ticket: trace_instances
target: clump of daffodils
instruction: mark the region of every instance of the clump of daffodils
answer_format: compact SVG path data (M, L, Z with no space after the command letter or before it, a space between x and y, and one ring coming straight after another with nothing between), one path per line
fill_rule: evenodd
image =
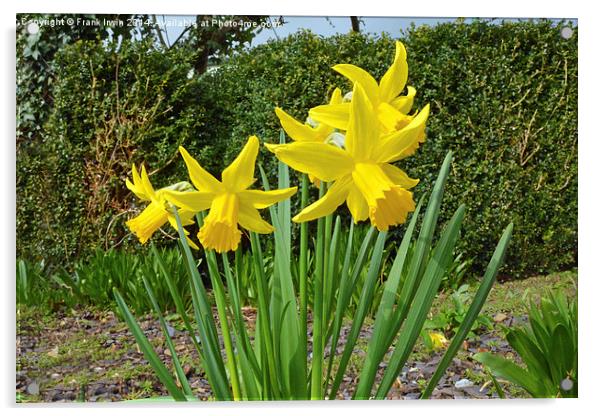
M330 215L342 204L346 204L355 222L367 220L381 232L405 222L409 213L416 209L411 189L420 181L410 177L393 163L412 155L425 140L425 128L429 110L428 104L418 112L411 113L416 90L408 85L406 95L401 95L406 87L408 72L405 48L401 42L397 42L394 62L378 82L366 70L350 64L336 64L333 68L352 82L352 91L343 96L341 90L335 89L328 104L311 108L306 122L299 122L280 108L274 109L283 128L293 141L285 144L264 144L278 159L295 170L308 175L313 184L328 183L328 191L319 199L301 210L292 220L304 222ZM222 172L221 181L208 172L181 146L180 152L187 166L192 186L186 183L154 191L144 167L140 177L134 165L132 173L134 183L126 180L126 186L141 199L150 203L139 216L126 223L143 244L166 222L177 227L172 208L176 206L183 225L190 225L195 214L201 211L210 210L197 236L203 248L220 252L235 250L241 242L241 228L260 233L270 233L274 228L260 216L259 210L291 197L296 191L296 187L269 191L253 189L255 164L259 148L259 138L251 136L237 158ZM196 247L194 242L188 238L189 245Z
M401 42L397 42L394 62L378 82L362 68L347 64L334 65L333 69L348 78L354 84L349 101L340 98L341 92L336 89L329 104L312 108L309 112L309 119L320 124L316 127L303 125L278 108L276 111L283 128L295 142L282 145L266 145L280 160L295 169L319 180L332 183L327 193L320 199L300 212L293 220L299 222L309 221L329 214L345 202L356 223L368 219L378 230L383 231L392 226L405 222L407 215L416 208L410 190L420 181L411 178L393 163L412 155L425 139L425 127L429 112L428 104L417 114L409 115L416 90L409 86L407 95L400 95L407 81L408 73L405 48ZM334 134L344 139L331 140Z

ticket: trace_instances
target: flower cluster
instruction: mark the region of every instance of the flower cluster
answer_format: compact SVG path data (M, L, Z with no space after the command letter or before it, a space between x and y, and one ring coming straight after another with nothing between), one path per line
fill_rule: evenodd
M295 142L282 145L266 145L280 160L294 169L326 182L333 182L325 196L302 210L293 220L299 222L309 221L329 214L345 202L356 222L368 219L379 230L387 230L390 226L403 223L415 207L412 194L409 190L419 182L391 163L412 155L425 139L425 127L429 112L428 104L417 114L409 115L416 90L409 86L407 96L400 95L406 84L408 73L405 48L401 42L397 42L394 62L378 83L371 75L361 68L347 64L337 65L332 68L353 82L353 92L346 95L350 100L341 99L341 92L337 89L328 105L319 106L309 110L309 122L303 125L279 109L276 110L283 128Z
M413 154L425 138L425 127L429 112L428 104L419 112L410 114L416 90L408 85L406 95L400 95L406 85L408 73L405 49L401 42L397 42L394 62L378 82L362 68L347 64L336 65L332 68L353 82L353 90L344 96L340 89L335 89L328 104L311 108L306 123L299 122L280 108L275 109L283 129L293 139L291 143L266 146L278 159L292 168L309 176L312 183L329 182L328 190L323 197L306 207L292 219L297 222L305 222L331 214L339 206L346 203L356 223L367 219L379 230L386 230L391 226L403 223L415 207L411 189L419 182L392 164ZM273 228L257 211L293 196L296 187L269 191L253 190L255 161L259 150L259 138L251 136L239 155L222 173L220 181L208 172L181 146L180 152L186 164L193 187L186 181L154 192L144 166L140 177L134 165L132 170L133 182L126 181L127 187L142 200L151 202L139 216L127 222L128 228L137 235L141 243L145 243L155 231L168 222L177 229L172 207L176 206L183 225L189 225L197 212L210 210L197 236L204 248L223 252L237 249L241 239L240 227L258 233L271 233ZM196 248L195 243L188 239L189 244Z

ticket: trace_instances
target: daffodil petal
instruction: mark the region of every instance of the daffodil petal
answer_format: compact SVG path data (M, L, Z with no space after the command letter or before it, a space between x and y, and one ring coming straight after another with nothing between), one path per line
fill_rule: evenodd
M242 205L249 205L257 209L267 208L275 203L279 202L291 197L297 190L297 187L292 187L290 188L280 189L268 191L254 190L245 190L238 193Z
M254 177L255 163L259 148L259 139L255 136L250 136L247 142L240 153L236 158L222 173L222 182L227 189L236 192L246 189L255 181Z
M351 181L350 175L334 182L323 197L305 208L293 218L293 221L298 222L305 222L328 215L335 211L337 207L344 203L350 190Z
M183 226L186 226L194 224L193 218L196 212L189 211L184 209L179 209L178 213L181 222ZM177 221L175 216L170 212L168 212L168 220L173 229L178 230ZM185 228L184 231L187 236L189 233Z
M342 103L343 99L342 92L339 88L335 88L335 89L332 94L330 99L329 104L338 104Z
M282 127L287 134L295 141L320 141L319 132L315 129L308 125L300 122L281 109L276 107L275 112L279 119Z
M408 73L407 56L405 48L401 42L397 41L396 44L396 50L394 62L388 69L381 79L379 86L379 94L381 102L390 102L401 93L407 81Z
M199 191L206 192L219 193L223 190L223 186L217 179L204 169L200 165L186 150L184 147L180 146L179 150L184 160L188 170L190 178L194 185Z
M134 233L138 238L141 244L145 244L155 231L165 224L168 220L168 214L162 205L152 201L138 216L126 222L126 224L133 234Z
M136 187L133 183L128 180L130 179L126 179L126 187L132 192L140 199L144 201L149 201L150 199L146 194L142 188Z
M147 196L148 195L151 199L154 194L155 193L152 185L150 181L144 165L142 165L141 172L141 183L144 190Z
M419 179L413 179L408 176L404 171L393 165L387 164L382 164L381 167L384 172L391 180L394 184L406 189L410 189L417 185L420 182Z
M391 101L390 104L399 111L403 114L408 114L413 106L414 99L416 94L416 90L414 87L408 86L408 94L405 96L400 96Z
M398 131L405 127L412 121L412 117L404 114L391 105L387 103L381 102L377 109L378 119L383 127L382 131L385 133L389 133L393 132Z
M367 219L369 215L369 208L367 204L365 199L359 190L355 185L351 185L349 193L346 200L347 206L353 218L355 223L362 221Z
M349 79L353 83L359 83L363 88L372 103L376 103L378 101L379 93L379 87L375 79L367 72L363 69L354 65L348 64L341 64L333 66L333 69Z
M253 206L241 203L239 211L238 222L240 226L251 231L258 233L265 234L273 232L274 230L273 226L266 221L262 219L260 213Z
M358 190L361 192L369 206L374 206L377 200L385 197L385 192L395 186L395 185L382 169L382 167L373 163L357 163L352 174L353 181Z
M294 142L282 145L276 145L266 144L266 147L280 160L295 170L313 175L323 181L329 182L337 179L351 172L353 168L353 160L347 152L335 146L323 143Z
M350 108L350 103L340 103L338 104L330 104L317 106L309 110L309 115L313 120L340 130L347 130L349 120Z
M345 147L356 161L366 160L370 160L374 149L379 146L379 132L380 126L372 105L362 86L358 83L354 84L353 97L351 104L350 120L345 140Z
M198 245L193 242L188 236L186 236L186 240L189 246L195 250L199 250L199 249Z
M208 192L192 191L194 192L184 192L167 190L163 190L162 194L165 199L175 205L186 210L194 213L206 210L210 208L213 200L216 196L215 194Z
M394 162L410 155L418 148L418 144L424 141L424 134L430 108L428 103L412 120L408 125L401 130L390 134L381 138L380 145L373 155L375 160L380 163Z

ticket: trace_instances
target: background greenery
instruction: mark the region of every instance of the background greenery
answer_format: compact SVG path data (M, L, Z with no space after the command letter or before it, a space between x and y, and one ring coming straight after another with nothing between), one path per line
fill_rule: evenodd
M186 177L176 149L182 143L215 175L232 159L248 136L254 134L267 141L276 141L279 125L273 109L277 104L302 120L310 107L324 103L334 88L351 89L345 79L329 69L333 64L345 62L360 65L379 79L393 60L394 42L386 36L375 37L356 33L325 38L304 31L280 41L272 42L232 56L216 70L197 74L188 47L163 48L152 40L120 43L96 40L80 40L66 44L51 59L54 81L50 87L51 101L38 109L49 114L35 138L22 137L17 153L17 257L65 264L90 255L98 248L139 246L123 226L125 221L138 206L123 184L132 163L145 162L154 174L150 178L157 187ZM459 250L470 260L474 272L481 273L506 223L515 222L513 241L502 273L516 277L574 267L577 259L577 28L572 39L560 38L560 28L547 21L495 24L479 21L468 24L460 23L414 28L400 35L408 50L409 84L418 89L415 108L431 102L427 142L416 155L400 164L410 175L421 179L416 196L428 192L447 150L453 150L455 156L443 206L442 219L448 219L459 200L466 203L468 209ZM271 171L276 162L262 150L261 162ZM167 240L159 233L157 241Z

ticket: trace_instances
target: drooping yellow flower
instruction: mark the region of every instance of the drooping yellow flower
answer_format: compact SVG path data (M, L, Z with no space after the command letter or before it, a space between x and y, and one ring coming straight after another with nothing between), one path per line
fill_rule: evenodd
M449 340L445 337L445 335L439 332L428 331L430 332L428 334L430 339L433 346L433 349L438 350L443 349L449 344Z
M405 172L390 163L407 157L407 151L424 132L429 110L428 105L406 126L400 130L389 134L381 135L375 110L361 84L355 82L350 110L350 116L344 149L323 143L296 142L282 145L266 145L280 160L296 170L313 175L325 182L334 182L323 197L303 210L292 219L297 222L309 221L330 214L345 201L356 223L369 218L372 224L382 231L393 225L402 223L406 220L407 214L415 209L412 193L408 190L417 184L418 180L409 178Z
M407 55L405 48L401 42L397 41L395 58L393 63L378 83L365 69L349 64L334 65L333 69L348 78L351 82L360 84L364 90L378 118L380 130L384 133L390 133L402 129L410 123L414 116L408 114L412 107L416 91L413 87L409 86L407 97L399 95L404 88L408 77ZM332 103L312 108L309 112L310 117L318 122L327 124L342 130L346 130L350 119L350 102L344 102L337 104ZM412 152L418 147L419 143L424 142L425 136L418 136Z
M171 206L165 198L165 190L184 189L191 186L187 182L183 182L155 191L150 181L144 165L141 168L141 175L134 164L132 167L132 175L133 183L128 179L126 179L126 186L131 191L141 200L150 202L146 208L136 217L126 222L127 227L138 237L141 244L146 243L155 232L166 223L169 222L173 228L177 230L177 222L171 210ZM189 225L194 223L192 219L194 212L183 209L179 209L179 213L183 225ZM187 237L188 244L198 250L198 246Z
M236 249L240 243L241 235L240 227L259 233L270 233L275 229L259 215L258 209L262 209L288 198L296 192L297 187L267 191L247 189L255 182L254 176L255 162L259 148L259 139L255 136L251 136L241 152L233 162L222 172L222 182L203 169L200 165L183 147L179 148L187 167L190 178L197 191L188 192L166 191L165 195L168 200L177 206L196 213L210 208L210 210L198 235L199 240L205 249L213 249L218 252L223 252Z

